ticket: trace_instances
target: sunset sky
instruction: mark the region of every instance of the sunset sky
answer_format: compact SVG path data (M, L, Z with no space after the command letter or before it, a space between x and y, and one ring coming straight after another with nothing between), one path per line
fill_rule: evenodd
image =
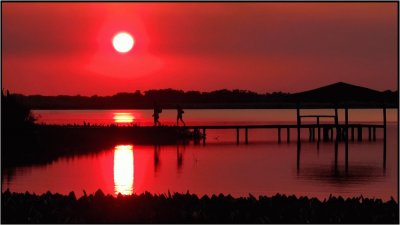
M210 91L220 89L245 89L261 93L277 91L297 92L341 81L381 90L397 90L397 41L397 2L387 3L2 3L2 84L4 88L16 93L52 95L66 94L71 95L110 95L120 92L132 92L139 90L170 88L188 90ZM112 38L121 30L133 35L136 43L130 52L122 54L113 49Z

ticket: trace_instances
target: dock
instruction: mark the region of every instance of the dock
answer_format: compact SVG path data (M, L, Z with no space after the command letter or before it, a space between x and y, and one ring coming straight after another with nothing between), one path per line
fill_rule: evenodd
M297 130L297 142L296 165L297 173L299 176L301 161L301 144L300 135L302 128L308 131L309 141L313 142L317 141L316 145L317 151L319 151L320 141L333 142L334 161L334 176L339 176L339 142L344 142L344 176L349 176L349 141L361 143L366 136L363 132L368 133L368 141L377 141L376 134L378 128L383 130L382 168L384 173L386 172L386 137L387 133L386 128L387 124L386 115L386 108L382 109L383 115L381 124L349 123L349 109L344 108L344 123L340 124L338 116L338 109L335 107L333 115L300 115L300 109L297 109L297 123L289 124L275 124L253 125L207 125L187 126L181 127L193 133L197 144L202 140L205 146L207 138L207 130L236 130L236 144L240 145L240 131L244 130L245 139L244 137L245 144L249 144L249 129L272 129L277 130L277 141L280 145L282 141L282 129L286 134L286 142L290 144L290 137L292 130ZM159 146L155 146L154 155L155 169L159 164ZM182 154L179 149L179 144L177 144L177 164L179 169L182 165ZM315 118L315 123L302 124L302 118ZM319 118L331 118L333 123L321 123ZM355 154L352 158L358 157Z
M319 141L346 141L350 138L352 142L356 140L359 142L363 141L364 132L367 132L369 141L376 141L376 135L377 129L383 129L383 137L386 141L386 108L383 108L383 119L382 124L349 123L348 118L348 113L349 109L345 108L345 120L344 124L339 124L338 111L337 107L334 110L334 115L300 115L300 108L297 109L297 123L291 124L276 124L254 125L208 125L186 126L185 128L201 135L204 145L206 142L207 130L236 130L236 143L240 144L240 130L245 130L245 144L249 144L249 129L273 129L277 130L277 142L282 143L282 130L285 130L286 134L286 142L290 143L290 136L293 129L297 130L297 140L300 141L300 134L302 129L307 129L308 131L310 142ZM316 118L315 123L302 124L302 118ZM320 118L329 118L333 119L333 123L320 123Z
M214 126L210 125L198 126L187 126L186 128L193 131L196 134L201 137L204 145L206 144L207 130L219 130L223 129L227 130L231 129L236 130L236 144L240 145L240 130L245 130L245 144L249 144L249 139L248 130L253 129L273 129L277 130L277 141L280 145L282 141L282 130L286 130L286 142L290 143L290 133L294 128L297 132L297 170L299 173L300 167L301 141L300 136L302 128L308 130L309 141L313 142L317 141L317 148L318 150L320 141L329 142L327 141L334 142L335 161L334 159L335 171L338 171L338 142L345 142L345 172L347 175L349 168L349 140L353 142L357 140L360 144L363 140L365 130L368 135L368 141L377 141L376 135L377 129L383 129L383 169L386 170L386 150L387 146L386 142L387 130L386 108L382 108L382 124L370 124L350 123L348 117L349 109L344 107L345 113L344 124L339 124L338 108L334 108L334 115L301 115L299 106L297 109L297 122L294 124L277 124L255 125L218 125ZM315 123L302 124L302 118L315 118ZM320 118L331 118L333 123L320 123Z
M370 124L350 124L346 125L324 124L302 124L299 129L308 129L310 141L334 141L334 130L336 130L336 138L340 140L344 140L346 135L345 128L350 129L351 140L355 141L355 131L357 131L357 141L363 141L363 131L367 131L369 139L375 141L376 139L376 132L377 128L382 129L386 127L384 125ZM286 142L289 143L291 130L298 129L298 125L288 124L281 124L277 125L208 125L188 126L184 127L195 132L199 132L201 131L203 142L207 141L206 140L206 134L207 130L236 130L236 141L239 145L240 135L240 131L243 130L245 131L245 144L248 144L249 138L248 131L251 129L273 129L277 130L277 139L278 143L282 143L282 130L286 130Z

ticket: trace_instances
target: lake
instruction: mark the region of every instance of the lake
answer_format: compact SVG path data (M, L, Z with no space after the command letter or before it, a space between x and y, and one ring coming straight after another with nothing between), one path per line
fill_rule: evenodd
M236 145L236 130L208 130L206 145L194 143L156 146L131 143L115 143L114 147L92 154L60 158L46 165L34 165L15 168L11 171L2 171L2 192L8 188L15 192L32 192L39 194L49 191L64 194L74 191L77 196L81 196L84 190L89 194L101 189L108 194L128 194L145 192L158 193L178 192L183 193L188 192L200 195L225 193L235 197L253 195L273 195L277 193L289 195L316 197L320 199L327 198L331 195L348 197L357 196L380 198L388 200L392 197L397 199L398 181L398 144L397 109L387 109L387 146L386 167L383 166L383 148L382 129L377 129L377 141L369 141L366 134L362 143L349 141L349 151L348 172L345 171L345 151L343 142L339 143L336 151L334 142L308 143L308 130L303 129L301 135L302 139L301 150L298 151L296 130L292 128L290 143L286 143L286 130L282 131L282 144L277 144L277 130L249 130L249 144L244 144L244 131L241 131L240 144ZM153 125L152 110L35 110L34 114L38 117L38 123L55 124L116 124L120 126L128 126L134 124L141 126ZM229 110L225 109L201 110L185 110L184 119L187 125L256 124L294 124L296 120L296 110L288 109ZM382 124L382 110L368 109L352 109L349 113L349 123L365 123ZM163 125L176 125L176 110L163 110L160 121ZM333 110L302 110L301 114L334 114ZM344 122L344 110L339 110L339 121ZM323 119L321 123L332 123L331 119ZM312 123L313 119L307 119L304 123Z

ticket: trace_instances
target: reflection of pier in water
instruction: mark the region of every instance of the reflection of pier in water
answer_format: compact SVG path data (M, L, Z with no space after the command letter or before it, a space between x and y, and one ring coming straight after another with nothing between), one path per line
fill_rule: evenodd
M383 120L382 124L350 124L348 118L349 109L344 107L345 113L345 124L339 124L338 109L336 106L334 109L334 115L300 115L300 107L298 106L296 111L297 113L297 121L296 125L292 124L262 125L232 125L210 126L186 126L186 128L194 130L194 134L199 134L202 129L202 137L203 145L206 145L206 129L236 129L236 143L239 144L239 133L240 129L245 129L245 144L248 144L248 129L277 129L278 136L277 134L278 143L281 143L281 131L282 129L286 130L287 142L288 144L290 141L290 129L297 129L297 171L300 167L301 137L300 139L301 129L307 128L309 132L309 141L313 142L317 141L317 149L319 149L320 141L329 142L335 142L335 167L337 167L338 157L338 142L345 141L345 171L348 172L348 163L349 139L354 142L355 140L355 131L357 131L357 142L363 142L363 130L368 128L368 141L376 141L376 132L377 128L383 129L383 169L386 170L386 142L387 134L386 107L383 108ZM316 124L302 124L301 118L316 118ZM334 123L329 124L320 124L320 118L330 118L334 119ZM321 128L322 130L322 140L321 137ZM334 133L336 133L336 137L334 137Z
M333 165L321 166L312 165L310 166L306 166L299 171L298 172L297 177L301 179L309 180L318 181L325 183L333 184L339 186L356 184L363 183L367 183L376 180L381 179L385 177L385 173L379 166L375 165L352 165L350 172L341 171L337 167Z
M386 155L383 157L381 166L378 167L379 163L373 162L369 164L365 163L360 164L359 162L352 165L349 164L349 146L347 140L344 147L344 168L339 167L339 162L338 158L339 152L339 144L337 140L333 144L334 159L332 164L323 166L319 165L309 165L301 166L301 142L297 142L297 178L302 179L316 181L332 184L338 186L346 186L350 185L363 183L367 183L381 179L385 178L386 172ZM387 145L383 144L383 152L386 152L386 146ZM317 144L317 151L319 151L319 144Z
M350 126L348 122L348 110L349 109L345 108L345 125L340 127L338 123L338 118L337 109L335 109L335 115L333 118L335 119L336 135L336 139L333 138L333 127L330 133L331 139L324 139L324 141L334 141L334 161L335 175L338 171L338 145L339 141L344 141L345 145L345 174L348 175L349 169L349 133L349 128L351 128L351 141L354 142L354 127ZM321 117L317 115L309 116L300 116L299 109L297 111L298 137L297 144L297 168L298 174L300 169L301 148L300 133L299 131L302 117L317 117L317 123L319 126L319 117ZM379 125L383 128L383 151L382 164L384 173L386 169L386 108L383 108L383 125ZM369 141L376 141L375 127L373 127L373 139L371 133L371 127L368 127L369 135ZM358 142L362 142L362 127L358 127L357 131L358 133ZM310 141L315 141L315 137L314 133L310 128ZM317 149L319 149L320 135L319 127L318 130ZM331 117L330 115L325 117ZM324 137L329 135L324 135Z
M297 125L234 125L212 126L186 126L185 129L194 129L196 133L203 129L203 136L206 129L236 129L237 133L237 144L239 144L239 129L245 129L245 141L248 145L248 129L278 129L278 143L281 143L281 129L285 128L288 144L290 141L290 129L293 128L297 129L297 172L299 176L307 177L315 171L315 176L319 176L318 174L334 181L347 180L350 178L356 179L371 176L377 177L381 175L375 173L378 167L371 165L362 168L358 165L353 165L349 172L349 142L360 142L362 145L363 135L363 130L368 129L368 141L377 141L376 132L377 128L383 129L383 155L382 159L383 177L386 169L386 108L383 108L383 124L350 124L348 118L348 108L344 108L345 112L344 124L339 124L338 109L335 107L335 115L300 115L300 107L297 110ZM309 130L309 142L316 142L317 152L319 153L320 142L333 142L334 162L332 167L318 171L318 169L301 168L301 148L300 130L306 128ZM184 158L183 154L185 143L176 144L176 163L178 172L182 170ZM344 169L344 173L339 169L338 154L339 142L344 142L345 146ZM160 157L161 149L161 145L154 145L154 168L155 172L159 171L161 163ZM302 124L301 118L316 118L316 124ZM324 124L320 123L320 118L330 118L334 119L334 123L330 124ZM199 139L194 139L194 145L199 144ZM202 140L204 145L206 140L205 136ZM300 169L303 171L300 175ZM364 174L362 170L366 171Z
M383 155L382 162L382 167L374 166L377 164L365 166L355 165L349 166L349 141L346 136L344 148L344 173L340 172L338 156L339 152L339 144L338 140L335 140L333 146L334 158L334 162L330 169L322 169L318 167L313 168L311 167L301 168L301 143L299 140L297 143L297 172L298 176L305 178L312 179L316 179L324 180L331 183L341 183L350 180L354 180L365 181L370 178L375 178L384 176L386 171L386 138L384 138L382 146ZM319 142L317 145L317 151L319 151Z

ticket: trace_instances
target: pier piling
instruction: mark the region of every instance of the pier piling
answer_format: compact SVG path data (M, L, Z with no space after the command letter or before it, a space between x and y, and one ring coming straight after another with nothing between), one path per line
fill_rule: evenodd
M373 127L373 141L376 141L376 127Z
M320 124L319 126L320 122L319 124L320 120L318 116L317 118L317 127L318 131L316 132L318 132L317 136L318 134L317 141L320 142Z
M383 145L384 143L383 158L383 166L385 170L386 168L386 146L387 148L386 143L386 136L387 132L386 127L387 127L386 114L386 109L384 106L383 111L383 137L384 141Z
M353 142L355 139L355 128L357 131L357 138L358 142L362 142L363 136L363 128L368 128L368 137L370 141L376 140L376 128L383 128L384 149L386 146L387 125L386 116L386 108L383 108L383 125L371 124L363 124L357 123L353 124L349 124L348 108L344 108L345 112L345 119L344 124L340 125L338 121L338 109L335 107L335 115L300 115L300 108L297 108L297 124L276 124L254 125L249 124L245 125L206 125L186 126L185 130L193 130L193 135L199 144L202 139L204 145L206 142L206 130L209 129L213 130L218 129L218 130L225 129L236 129L236 144L240 145L240 131L243 127L245 136L244 138L245 144L249 144L248 135L249 129L277 129L278 133L277 134L278 143L282 143L282 129L286 129L286 142L290 144L290 128L297 128L297 140L301 142L301 128L308 129L310 142L321 141L321 137L324 142L329 141L346 141L346 146L350 138ZM301 118L316 118L316 124L301 124ZM328 123L321 124L320 117L327 118L334 118L334 124ZM336 138L334 138L334 133L336 129ZM386 149L383 156L386 157ZM320 136L322 131L322 137ZM351 130L351 135L350 134L350 128Z
M338 120L338 110L336 106L335 107L335 121L336 137L336 141L339 137L339 135L340 133L338 125L339 125Z
M203 128L203 145L205 145L206 141L206 130L207 129Z
M339 141L341 141L342 137L342 128L338 127L337 128L336 139Z
M327 127L323 127L323 141L325 142L329 141L329 128Z
M300 128L301 124L300 115L300 111L299 104L298 104L296 109L297 115L297 140L300 141Z
M296 159L297 157L296 165L297 169L297 173L299 173L300 169L300 164L301 148L301 143L299 138L297 141L297 155Z
M345 108L345 129L344 134L345 132L345 138L344 136L345 140L345 170L346 174L348 171L348 108Z
M372 139L371 127L368 127L368 133L369 137L368 135L369 138L368 138L370 142Z
M245 128L245 144L248 144L248 128Z
M362 131L362 127L360 126L358 127L357 127L358 141L359 142L361 142L363 138L362 135L363 137Z
M236 140L238 146L239 143L239 128L236 128Z
M287 131L287 143L290 143L290 129L288 126Z
M278 143L281 143L281 128L278 128Z
M315 139L315 127L313 127L312 130L312 140L314 143Z

